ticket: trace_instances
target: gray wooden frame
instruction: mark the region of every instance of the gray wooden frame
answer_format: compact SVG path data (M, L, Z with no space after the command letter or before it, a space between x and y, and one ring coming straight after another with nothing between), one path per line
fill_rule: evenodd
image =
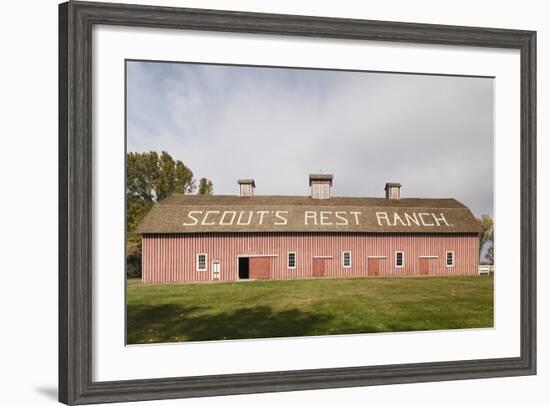
M69 404L76 404L223 395L433 381L525 375L536 374L536 32L527 31L298 16L82 2L70 2L59 5L59 401ZM91 375L92 347L91 303L92 293L91 267L92 261L92 202L91 61L91 32L94 24L217 31L403 42L519 49L521 55L521 356L509 358L324 369L124 381L94 382Z

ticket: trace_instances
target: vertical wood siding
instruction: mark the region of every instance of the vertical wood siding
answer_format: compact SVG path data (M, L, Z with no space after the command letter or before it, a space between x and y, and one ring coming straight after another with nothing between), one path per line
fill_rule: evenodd
M435 257L430 259L429 275L474 275L478 273L478 236L474 234L435 235L431 234L374 234L340 233L321 234L305 233L232 233L216 234L212 233L195 235L175 234L147 234L143 236L142 279L144 283L162 283L207 282L212 280L212 261L220 261L220 281L238 280L238 256L269 256L271 266L270 279L308 278L313 276L313 257L330 257L325 260L325 277L356 277L367 276L367 263L369 257L380 257L379 276L411 276L420 274L420 257L426 256ZM196 255L200 253L207 254L207 266L205 271L198 271ZM349 268L343 268L342 255L343 251L351 251L353 265ZM296 269L287 269L287 255L289 251L296 252ZM399 268L395 266L395 251L404 251L404 266ZM446 251L454 251L454 266L447 268L445 259Z

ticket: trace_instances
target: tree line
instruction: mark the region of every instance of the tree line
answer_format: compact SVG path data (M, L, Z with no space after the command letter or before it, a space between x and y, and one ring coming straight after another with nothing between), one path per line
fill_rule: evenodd
M174 193L189 194L213 194L213 181L203 177L196 181L192 170L179 160L174 160L168 152L162 150L160 154L154 151L140 153L136 152L127 152L126 167L126 253L127 275L134 277L141 277L141 236L134 232L137 226L157 201L164 199Z

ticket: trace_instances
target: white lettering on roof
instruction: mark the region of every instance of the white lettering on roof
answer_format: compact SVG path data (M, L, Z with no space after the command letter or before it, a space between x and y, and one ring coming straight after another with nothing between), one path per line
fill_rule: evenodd
M309 225L309 219L313 219L313 225L317 225L317 212L313 211L306 211L305 214L304 219L305 225Z
M358 225L359 225L359 217L357 217L363 213L357 211L353 211L349 213L354 216L355 220L355 224Z
M183 225L185 226L196 225L198 224L198 220L195 216L194 218L194 214L202 214L202 211L195 211L193 210L188 212L188 218L192 220L192 222L190 223L184 222Z
M184 220L181 224L186 227L193 226L232 226L243 228L250 226L289 226L296 226L296 218L302 217L304 226L319 228L330 226L348 226L353 230L355 226L361 226L363 221L367 224L372 224L372 220L367 219L366 214L372 217L372 214L359 211L308 210L296 209L294 210L191 210L187 212ZM442 212L413 212L401 213L394 211L380 211L375 213L376 224L380 227L453 227Z
M320 214L320 225L331 225L333 224L331 220L330 222L330 217L331 217L333 213L328 211L321 211Z
M435 226L435 224L433 223L427 223L424 218L424 216L430 216L430 213L419 213L418 215L420 218L423 226Z
M277 211L276 210L275 215L277 219L274 223L274 225L287 225L288 223L286 216L288 213L288 211Z
M418 226L420 225L419 220L416 213L412 213L412 215L408 213L405 213L405 218L409 227L413 223Z
M336 225L348 225L348 221L346 217L345 218L346 212L342 211L338 211L334 213L337 220L336 223Z
M207 222L207 219L210 214L219 214L219 211L217 210L213 211L206 211L206 212L201 223L203 225L214 225L217 223L215 222Z
M390 226L391 225L388 216L387 212L376 212L377 219L378 223L379 226L383 226L382 222L381 221L383 218L386 222L386 225Z
M450 226L447 221L443 213L439 213L440 217L438 217L434 214L432 212L432 215L437 224L437 226L440 226L440 221L446 223L444 224L448 227Z
M401 225L405 226L408 224L405 224L397 212L395 212L394 215L393 226L397 225L397 221L398 221L402 224Z

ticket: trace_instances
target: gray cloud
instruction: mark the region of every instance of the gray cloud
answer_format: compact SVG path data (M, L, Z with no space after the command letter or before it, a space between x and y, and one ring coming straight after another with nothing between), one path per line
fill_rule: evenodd
M493 112L494 84L493 79L439 76L205 65L128 62L128 151L167 150L174 158L182 160L194 171L196 177L207 177L213 180L216 194L233 194L237 192L236 179L252 177L256 180L258 194L304 194L308 192L307 173L320 171L334 174L334 194L342 196L382 196L385 181L397 181L403 184L402 194L406 197L454 197L469 206L476 216L484 213L493 214Z

